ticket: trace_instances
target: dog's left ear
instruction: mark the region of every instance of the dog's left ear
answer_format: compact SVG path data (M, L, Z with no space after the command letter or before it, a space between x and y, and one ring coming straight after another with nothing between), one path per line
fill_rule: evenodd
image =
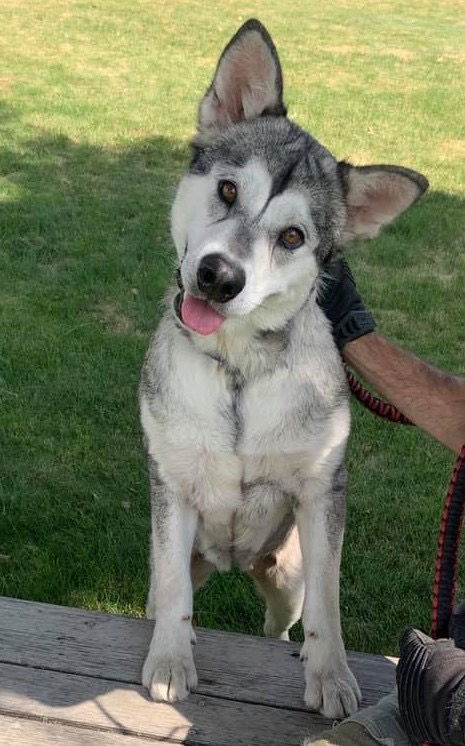
M419 199L428 187L428 181L423 175L413 170L397 166L383 165L356 167L342 161L339 165L344 187L347 209L347 221L343 238L345 244L356 239L376 237L384 226L390 223Z
M264 26L258 20L250 19L240 28L225 48L221 56L212 82L199 107L198 127L200 131L224 128L239 121L254 119L264 115L284 116L286 112L282 99L282 91L283 85L281 68L276 49L270 36Z

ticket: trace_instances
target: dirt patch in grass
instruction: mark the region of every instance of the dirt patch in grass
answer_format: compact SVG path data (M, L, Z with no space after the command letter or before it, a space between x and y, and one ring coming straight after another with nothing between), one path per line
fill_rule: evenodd
M339 90L360 85L360 78L355 74L336 68L331 70L330 74L323 72L317 72L305 71L303 74L301 70L289 72L285 78L289 85L295 86L298 92L297 95L302 95L302 91L298 88L304 85L304 90L313 85L333 90Z
M438 153L441 159L451 161L462 161L465 157L465 139L449 139L441 142L439 146Z
M355 74L342 70L333 70L330 76L326 76L324 79L324 85L331 89L338 89L342 87L357 86L360 84L359 77Z
M115 334L122 335L132 335L141 336L141 332L135 328L133 321L120 310L116 304L110 301L106 301L99 304L95 312L95 315L108 331Z
M401 48L389 48L383 51L386 56L394 57L400 60L410 61L416 58L415 53L410 50L405 49Z
M462 63L465 63L465 52L452 52L450 53L446 53L437 58L439 62L446 60Z
M373 55L374 50L377 56L383 56L394 57L401 60L410 61L416 58L415 53L410 50L396 47L388 47L376 50L372 47L368 45L359 45L343 44L341 45L331 45L326 47L327 50L337 55L348 55L352 54Z

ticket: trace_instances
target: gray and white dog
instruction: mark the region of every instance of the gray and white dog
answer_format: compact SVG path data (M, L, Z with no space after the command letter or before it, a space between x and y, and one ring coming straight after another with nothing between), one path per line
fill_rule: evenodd
M337 160L323 146L287 118L282 98L282 74L276 50L266 29L256 20L247 21L222 52L212 83L201 102L192 161L180 183L172 210L172 233L180 264L177 295L173 292L145 359L140 390L141 419L148 453L152 510L151 581L146 614L157 621L143 671L143 682L155 700L182 700L197 683L192 650L193 589L204 583L212 569L227 570L236 564L251 574L266 600L265 634L287 640L289 629L302 615L305 639L302 651L306 681L305 702L333 719L355 712L361 699L357 682L348 667L340 629L339 573L345 514L345 450L350 424L348 395L343 367L326 319L316 301L322 273L349 240L373 236L409 206L426 190L426 179L412 170L393 166L355 167Z

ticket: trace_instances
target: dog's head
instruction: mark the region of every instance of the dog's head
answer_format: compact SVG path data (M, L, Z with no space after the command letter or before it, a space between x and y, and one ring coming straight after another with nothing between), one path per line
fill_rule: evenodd
M249 20L238 31L222 53L212 82L199 106L198 134L193 143L193 158L187 173L180 182L172 212L172 233L181 264L180 279L184 293L179 312L185 325L202 334L214 333L230 317L246 317L253 320L258 328L272 328L283 324L304 301L321 271L347 243L354 239L376 237L383 226L389 223L416 201L427 188L428 182L421 174L406 168L384 165L357 167L336 160L330 152L286 117L281 67L275 47L266 29L257 20Z

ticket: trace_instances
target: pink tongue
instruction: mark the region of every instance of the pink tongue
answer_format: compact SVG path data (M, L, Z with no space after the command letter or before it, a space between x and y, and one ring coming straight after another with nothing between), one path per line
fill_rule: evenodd
M184 324L191 329L203 335L208 335L217 331L225 319L223 316L210 307L206 301L196 298L189 294L185 294L181 307L181 317Z

